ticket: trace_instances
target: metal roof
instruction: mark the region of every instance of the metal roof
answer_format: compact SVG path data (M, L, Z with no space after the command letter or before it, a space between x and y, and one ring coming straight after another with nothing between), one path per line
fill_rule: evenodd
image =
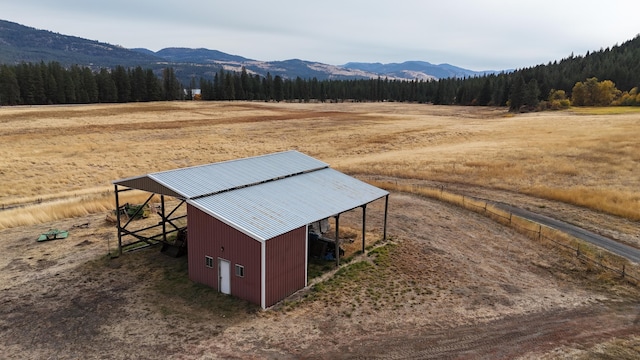
M388 192L329 168L327 164L295 150L272 154L156 173L114 181L116 185L182 198L192 205L259 241L264 241L313 222L327 218L358 207L386 196Z
M327 164L295 150L210 164L153 173L146 175L114 181L114 184L165 195L186 199L209 195L219 192L260 183L328 167Z
M388 192L332 169L326 168L320 170L236 190L191 200L187 202L257 240L264 241L319 220L327 218L358 207L388 195Z

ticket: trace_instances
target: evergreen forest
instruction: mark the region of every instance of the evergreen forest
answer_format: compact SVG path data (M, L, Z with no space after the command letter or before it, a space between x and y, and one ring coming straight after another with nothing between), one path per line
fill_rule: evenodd
M190 84L180 84L172 67L167 67L157 74L152 69L116 67L97 70L77 65L65 67L56 62L25 63L0 66L0 105L73 104L91 103L138 102L193 99L208 100L296 101L303 102L313 101L404 102L429 103L447 105L507 106L513 111L527 111L562 108L570 105L579 106L640 105L640 35L623 44L577 56L572 55L562 60L509 72L475 77L442 79L431 81L412 81L387 79L331 80L304 79L299 77L293 79L249 74L244 68L239 72L219 71L211 78L192 79ZM192 93L192 89L201 89L199 94Z

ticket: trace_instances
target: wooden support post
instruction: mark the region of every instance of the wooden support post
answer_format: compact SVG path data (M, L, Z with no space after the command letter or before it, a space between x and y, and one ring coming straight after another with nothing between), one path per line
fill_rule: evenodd
M165 206L165 200L164 195L161 195L161 208L162 228L162 232L163 242L167 243L166 229L166 225Z
M118 235L118 252L119 256L122 255L122 231L120 218L119 203L119 194L118 185L114 185L115 189L115 195L116 215L116 219Z
M363 211L362 228L362 252L364 255L365 251L366 230L366 204L362 206Z
M335 234L335 251L336 267L339 267L340 262L339 245L340 247L339 236L339 218L340 214L339 214L335 216L335 227L336 225Z
M383 240L384 242L387 238L387 227L388 209L388 201L389 195L386 195L385 200L385 211L384 216L383 235Z

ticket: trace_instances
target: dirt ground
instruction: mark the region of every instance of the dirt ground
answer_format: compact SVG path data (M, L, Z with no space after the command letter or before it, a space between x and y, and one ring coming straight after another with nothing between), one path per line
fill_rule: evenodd
M380 359L438 359L637 358L640 354L640 305L638 288L593 270L549 244L539 243L479 215L443 203L406 194L392 193L390 199L389 228L389 263L381 265L364 258L371 266L363 268L375 278L360 277L342 282L344 291L306 297L265 311L190 283L186 278L186 258L169 258L154 248L129 253L111 260L106 254L116 246L116 231L100 214L46 224L0 230L0 357L7 359L299 359L375 358ZM70 229L68 239L37 243L36 237L50 228ZM516 198L540 209L553 209L561 205L543 200ZM637 235L637 226L621 226L617 235L631 242ZM341 222L358 228L360 213L355 211L341 216ZM494 190L489 195L476 188L465 190L481 195L510 198L511 194ZM570 216L584 220L599 214L583 210ZM383 204L372 203L367 213L381 212Z

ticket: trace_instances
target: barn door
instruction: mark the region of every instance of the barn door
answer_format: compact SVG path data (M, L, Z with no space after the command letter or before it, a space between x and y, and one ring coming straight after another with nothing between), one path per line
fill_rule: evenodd
M219 259L219 283L218 285L219 291L225 294L230 294L230 262L223 259Z

